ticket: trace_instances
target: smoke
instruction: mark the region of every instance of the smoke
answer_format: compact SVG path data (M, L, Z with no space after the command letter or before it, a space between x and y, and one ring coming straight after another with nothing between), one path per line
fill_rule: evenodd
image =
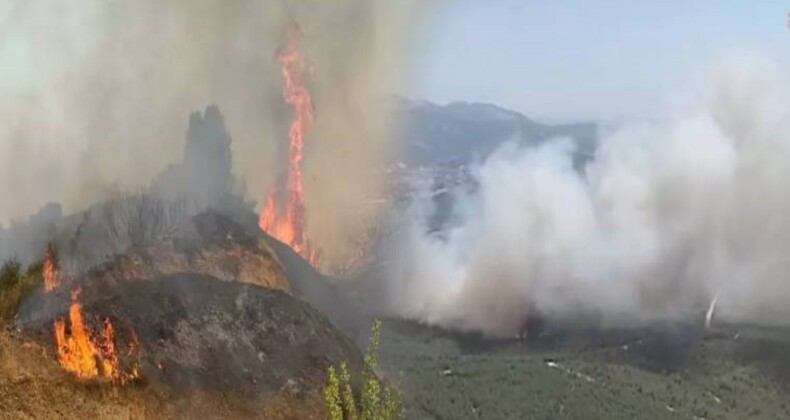
M316 126L306 140L305 179L310 239L332 254L346 242L341 232L354 232L363 203L377 186L377 174L368 172L387 154L386 128L379 113L382 95L397 90L398 78L407 60L401 50L406 44L405 29L417 2L351 0L257 1L169 0L156 2L83 0L71 2L32 1L7 2L0 9L0 115L0 198L0 222L24 219L48 202L61 202L66 212L78 211L119 189L134 190L145 188L169 164L181 161L189 114L210 104L219 105L232 141L233 169L237 177L245 181L248 197L261 201L284 166L289 109L282 99L282 76L274 57L290 25L299 24L305 35L306 56L311 69L309 85L316 99Z
M454 192L455 208L442 232L430 232L428 223L435 209L431 200L417 200L405 218L412 221L398 236L388 282L390 309L396 314L451 328L480 331L493 336L515 335L526 318L536 313L556 319L598 319L605 324L703 316L713 297L717 296L715 318L785 324L790 313L783 301L790 289L788 247L790 239L790 139L786 89L778 68L770 62L739 59L712 68L710 88L694 110L658 123L630 124L603 135L593 158L582 170L573 169L573 144L560 138L530 149L506 144L473 171L476 188L459 188Z

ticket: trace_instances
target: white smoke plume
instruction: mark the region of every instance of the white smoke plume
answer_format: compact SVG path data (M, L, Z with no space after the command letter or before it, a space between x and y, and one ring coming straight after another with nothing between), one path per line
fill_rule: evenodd
M417 220L401 233L388 284L391 310L397 314L437 325L499 336L515 335L527 316L536 312L554 318L599 317L604 323L645 321L704 314L712 298L718 294L716 317L733 320L790 323L790 310L784 301L790 289L790 153L787 97L780 71L770 62L738 60L714 68L711 87L699 109L660 123L630 124L603 135L594 157L581 172L572 166L573 143L560 139L529 149L510 144L491 155L473 174L479 187L474 192L456 191L455 214L442 234L426 233L432 205L424 200L411 207L408 219Z

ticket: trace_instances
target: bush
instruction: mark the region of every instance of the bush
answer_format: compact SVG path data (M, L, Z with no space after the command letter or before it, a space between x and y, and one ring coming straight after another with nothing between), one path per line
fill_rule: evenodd
M363 383L361 399L362 407L362 420L379 420L382 416L377 416L382 410L380 398L381 387L375 372L377 365L378 348L380 343L380 320L375 320L372 328L371 335L367 351L364 358L365 364L363 372Z
M343 420L343 415L340 398L340 386L333 366L330 366L328 370L328 384L324 391L327 417L328 420Z
M363 382L359 402L357 402L350 384L351 379L345 362L340 364L340 376L339 381L334 367L330 366L328 370L328 382L324 392L326 403L327 420L399 420L405 418L405 413L402 394L399 388L390 384L382 385L375 373L378 368L377 363L381 324L380 320L375 320L372 329L368 348L364 359ZM358 404L361 408L361 416L358 411Z
M4 291L16 287L21 281L21 264L14 259L5 262L0 270L0 291Z
M41 263L30 266L24 273L21 264L17 261L13 259L5 262L0 270L0 321L5 321L9 320L15 316L22 300L26 296L40 285L43 281L41 274Z
M350 376L345 361L340 366L340 380L342 396L342 404L345 409L345 418L348 420L357 420L358 418L356 403L350 382L351 382Z

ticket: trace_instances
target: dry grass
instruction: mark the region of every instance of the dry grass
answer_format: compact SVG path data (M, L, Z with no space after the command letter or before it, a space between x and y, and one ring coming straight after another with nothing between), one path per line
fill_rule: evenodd
M276 395L251 398L206 391L179 392L145 383L134 383L122 387L99 381L79 381L61 369L50 352L35 343L23 342L0 330L0 419L64 419L87 418L116 419L188 419L192 418L209 419L323 419L323 404L320 394L292 396L285 392Z

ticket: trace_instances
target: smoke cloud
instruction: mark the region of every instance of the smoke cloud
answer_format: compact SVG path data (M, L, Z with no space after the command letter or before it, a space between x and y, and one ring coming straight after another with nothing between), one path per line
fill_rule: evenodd
M283 43L287 28L296 22L304 32L304 52L310 67L309 85L316 103L316 125L307 138L304 165L310 240L325 249L328 259L343 252L346 236L357 229L360 210L379 180L373 170L388 151L387 131L379 111L381 96L397 89L397 76L403 73L406 24L413 15L415 1L397 2L356 0L164 1L155 2L82 0L73 2L15 1L0 6L0 112L0 198L0 222L25 219L48 202L62 202L65 212L77 211L105 198L111 191L144 189L169 164L181 161L190 113L215 103L220 108L232 139L233 171L246 182L248 198L261 201L284 166L290 109L282 99L282 76L273 56Z
M659 123L630 124L603 134L593 159L581 170L573 169L573 143L560 139L531 148L520 148L513 143L500 149L473 171L476 188L459 188L455 192L456 206L445 230L429 233L428 223L434 210L431 200L418 200L408 211L407 220L414 220L399 235L388 283L390 309L396 314L443 326L501 336L516 334L527 316L536 313L555 318L595 317L605 324L675 318L704 313L710 300L719 293L715 318L770 323L788 323L790 313L784 299L790 290L788 249L790 239L790 137L786 89L779 69L770 62L739 59L713 68L710 87L697 108Z

